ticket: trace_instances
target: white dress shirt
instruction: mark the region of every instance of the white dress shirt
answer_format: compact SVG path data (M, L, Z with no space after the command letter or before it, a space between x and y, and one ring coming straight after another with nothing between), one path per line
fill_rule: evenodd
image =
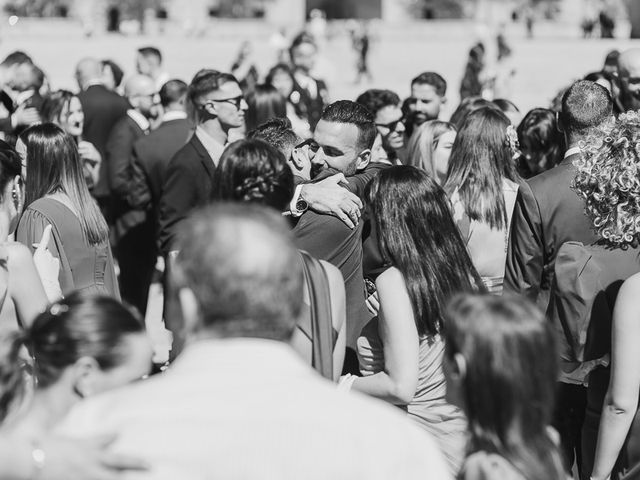
M59 429L59 433L79 437L114 431L118 436L113 446L114 451L137 456L148 461L152 469L126 478L165 479L234 479L323 480L330 479L371 480L394 479L449 480L451 476L434 441L392 406L357 393L338 391L336 385L323 379L301 360L289 346L279 341L244 339L205 340L189 345L167 372L87 400L78 405Z
M214 138L210 135L200 126L198 126L195 131L195 134L202 144L207 151L209 155L212 159L215 166L217 166L220 158L223 152L225 147L221 144Z

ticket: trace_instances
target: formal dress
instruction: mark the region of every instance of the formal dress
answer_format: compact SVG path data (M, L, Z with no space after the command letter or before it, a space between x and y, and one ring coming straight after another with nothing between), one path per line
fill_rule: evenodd
M135 476L141 479L250 479L307 480L326 479L379 480L396 479L448 480L452 478L432 438L409 422L390 406L356 393L338 392L334 384L321 378L284 343L259 339L239 338L222 340L203 340L189 345L166 372L141 382L80 402L58 431L63 435L84 436L105 432L118 433L112 451L143 458L153 467Z
M44 197L33 202L25 211L20 220L16 233L17 240L34 251L34 243L40 242L43 232L47 225L52 225L51 238L48 246L53 256L60 260L59 280L63 295L67 295L76 290L88 291L108 295L120 300L120 295L115 273L113 259L108 239L98 245L90 245L85 238L79 219L68 207L58 200L48 197Z
M462 411L445 400L446 384L442 367L444 355L444 342L439 335L433 336L427 335L420 338L419 351L419 371L417 388L412 400L405 408L409 418L435 438L446 460L451 472L457 473L464 458L467 435L466 434L467 425L465 417ZM379 369L371 369L364 365L384 365L383 345L378 333L378 322L376 318L366 326L358 340L358 355L361 360L361 373L365 376L377 373Z
M453 217L461 232L472 261L485 286L489 292L498 295L502 293L509 232L514 207L518 190L518 184L503 178L502 192L507 219L507 224L502 228L493 228L487 223L470 219L466 212L457 188L453 193L451 198Z
M128 100L114 92L109 90L103 85L96 83L89 86L77 95L82 105L84 116L83 139L93 144L100 153L103 160L100 169L99 180L92 192L96 198L103 199L109 197L109 184L107 172L106 151L106 146L111 130L117 121L125 115L129 107Z

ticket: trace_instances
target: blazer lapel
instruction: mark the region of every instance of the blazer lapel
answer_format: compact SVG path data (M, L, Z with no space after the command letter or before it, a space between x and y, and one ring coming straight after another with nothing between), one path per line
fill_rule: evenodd
M204 146L195 134L191 137L191 143L199 156L202 163L210 178L213 178L215 169L214 163Z

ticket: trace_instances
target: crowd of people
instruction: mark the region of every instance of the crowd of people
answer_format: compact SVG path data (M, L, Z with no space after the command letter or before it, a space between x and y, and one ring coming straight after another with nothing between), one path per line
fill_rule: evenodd
M513 479L630 479L640 475L640 355L638 350L640 278L640 48L609 55L604 68L568 86L556 108L543 104L524 114L509 98L487 98L466 76L461 89L468 93L448 120L440 115L450 86L438 72L424 71L411 80L408 99L386 89L367 89L354 100L329 100L329 86L315 75L316 42L304 32L292 40L287 57L266 72L244 67L242 54L229 71L201 68L189 82L164 71L161 52L152 46L138 49L135 73L126 74L112 61L86 57L76 64L77 92L48 90L46 76L25 52L13 52L0 65L0 131L0 350L0 479L222 478ZM158 365L143 321L153 281L163 282L163 320L173 336L170 362Z

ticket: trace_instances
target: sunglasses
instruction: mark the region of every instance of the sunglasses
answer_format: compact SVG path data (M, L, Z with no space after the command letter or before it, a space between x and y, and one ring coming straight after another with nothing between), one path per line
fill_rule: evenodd
M241 107L244 100L244 96L240 95L240 96L223 99L213 99L208 101L200 107L204 107L210 103L215 102L229 103L235 106L235 108L239 110Z
M404 126L404 122L402 118L395 121L385 124L376 123L375 125L378 127L383 127L388 129L391 131L396 131L399 124L403 124L401 125Z

